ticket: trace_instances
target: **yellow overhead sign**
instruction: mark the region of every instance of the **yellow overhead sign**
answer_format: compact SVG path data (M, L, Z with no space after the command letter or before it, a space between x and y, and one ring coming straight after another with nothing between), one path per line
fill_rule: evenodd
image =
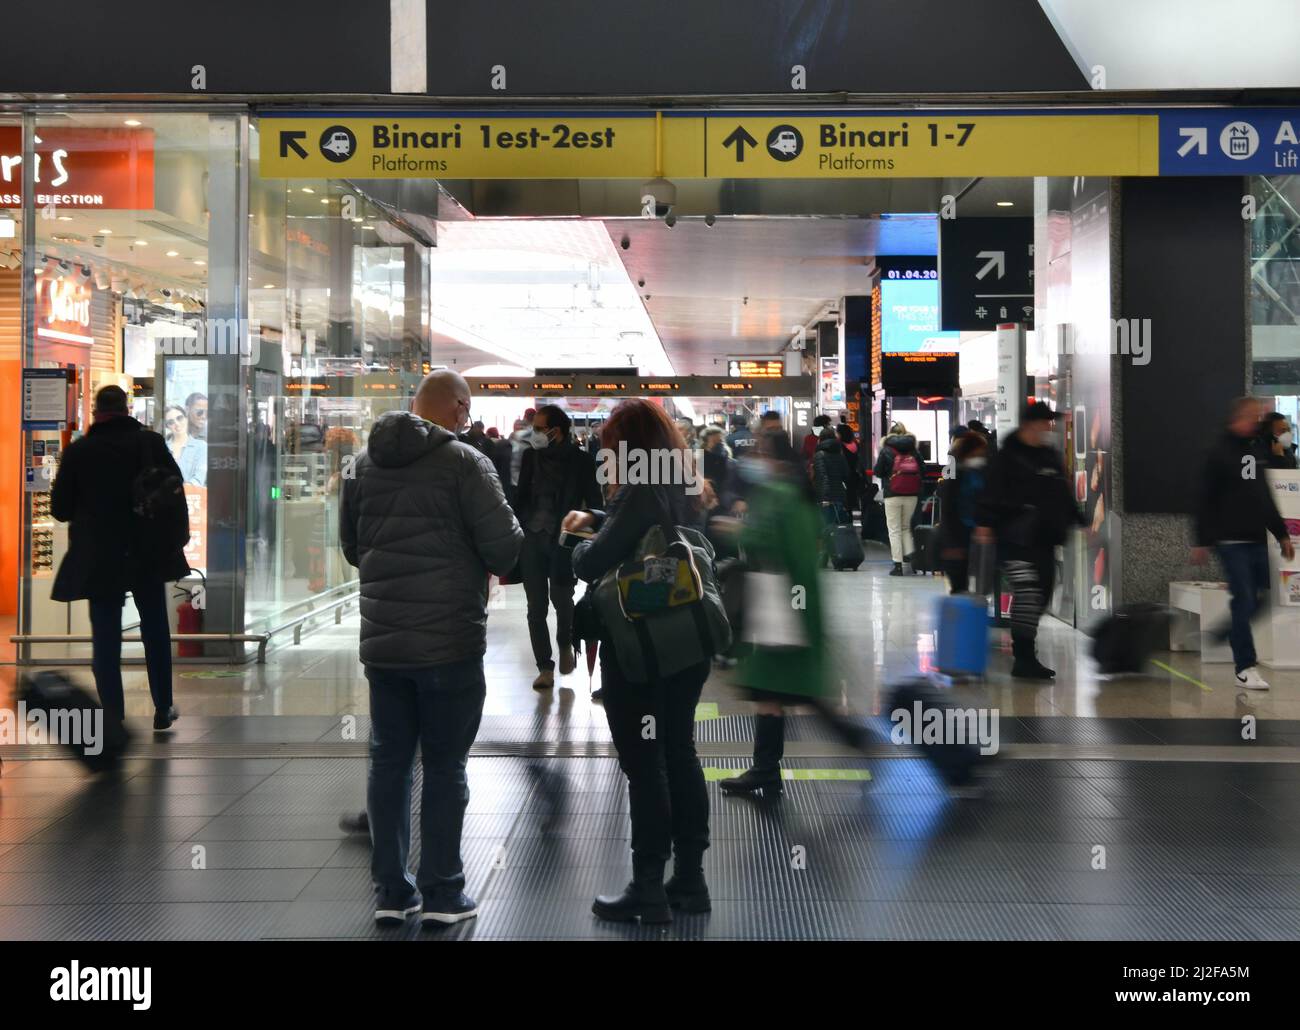
M260 124L260 175L266 178L606 179L614 178L811 179L996 176L1159 175L1159 114L1056 113L1036 115L910 113L897 115L839 113L753 116L743 113L684 113L648 112L530 116L407 117L398 112L383 116L322 115L262 117Z
M632 115L519 117L403 117L399 112L385 117L324 116L320 117L264 117L260 124L260 175L265 178L465 178L484 179L653 178L669 165L678 177L703 177L703 118L663 119L652 112Z
M743 114L707 118L707 175L711 178L882 178L978 176L1155 175L1159 172L1158 115L997 115L977 114L936 117L923 112L897 116L749 117Z

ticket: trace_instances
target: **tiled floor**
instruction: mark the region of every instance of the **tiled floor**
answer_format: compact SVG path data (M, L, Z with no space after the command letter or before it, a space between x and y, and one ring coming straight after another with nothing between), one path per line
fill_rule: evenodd
M625 790L584 665L549 696L534 693L520 589L514 586L493 606L489 628L487 708L470 769L472 795L464 845L470 892L482 902L479 919L448 932L376 931L371 921L367 844L337 830L338 815L363 804L368 695L356 654L356 616L272 652L266 666L177 667L176 690L183 717L170 741L153 741L144 722L150 708L141 671L128 676L128 708L139 734L138 749L120 778L92 781L70 762L0 747L0 938L235 938L387 937L464 938L958 938L1295 939L1300 931L1300 673L1273 674L1271 693L1243 698L1225 683L1231 669L1159 654L1176 672L1107 683L1096 676L1083 637L1059 623L1045 623L1043 656L1061 675L1046 688L1012 682L1006 653L997 653L980 703L999 709L1003 752L980 799L952 800L921 761L887 746L850 753L807 713L790 719L786 795L772 804L722 796L715 781L746 764L751 707L723 672L711 678L696 721L710 793L714 843L705 862L715 902L713 915L682 917L666 931L602 924L589 914L590 895L625 882L629 857ZM869 718L880 710L882 687L923 667L933 645L931 611L939 579L890 579L879 556L857 573L827 574L833 623L831 643L845 703ZM1242 716L1257 717L1255 740L1242 740Z

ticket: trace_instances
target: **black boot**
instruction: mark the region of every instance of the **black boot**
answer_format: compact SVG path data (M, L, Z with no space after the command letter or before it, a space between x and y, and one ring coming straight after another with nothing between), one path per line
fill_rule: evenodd
M739 776L722 780L719 785L724 792L753 792L761 790L780 794L783 789L780 766L784 748L784 715L757 715L755 719L754 742L754 762L750 769Z
M711 911L711 900L702 867L702 852L695 848L676 851L673 875L665 885L665 892L671 908L679 908L688 913L702 913Z
M1012 677L1033 680L1046 681L1055 678L1055 672L1042 665L1037 659L1035 653L1035 638L1026 636L1013 636L1013 665L1011 671Z
M905 575L902 563L900 562L895 562L893 568L889 574L891 576L901 576Z
M634 877L621 894L596 896L591 910L597 917L611 921L630 922L639 918L643 924L662 924L672 922L672 915L664 883L664 863L660 861L647 861L634 858Z

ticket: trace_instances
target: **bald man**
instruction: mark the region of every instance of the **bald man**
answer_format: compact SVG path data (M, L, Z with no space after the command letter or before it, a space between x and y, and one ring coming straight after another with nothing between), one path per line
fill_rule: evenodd
M361 600L360 656L368 679L372 722L367 800L378 923L397 923L419 911L425 926L454 923L476 915L476 903L465 894L460 839L467 799L466 763L480 720L485 696L484 665L488 572L502 575L514 568L523 539L490 459L456 437L468 420L471 393L463 377L451 371L436 371L422 380L409 412L388 412L375 422L366 449L344 481L340 511L340 541L347 560L359 569ZM418 744L423 768L420 866L415 880L408 871L412 768Z

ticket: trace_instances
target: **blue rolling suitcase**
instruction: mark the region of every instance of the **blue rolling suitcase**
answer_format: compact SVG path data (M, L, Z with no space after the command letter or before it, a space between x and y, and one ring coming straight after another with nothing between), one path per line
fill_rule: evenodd
M989 619L986 604L983 599L964 594L941 597L936 606L937 643L933 665L937 670L950 675L984 676L987 666L989 647Z

